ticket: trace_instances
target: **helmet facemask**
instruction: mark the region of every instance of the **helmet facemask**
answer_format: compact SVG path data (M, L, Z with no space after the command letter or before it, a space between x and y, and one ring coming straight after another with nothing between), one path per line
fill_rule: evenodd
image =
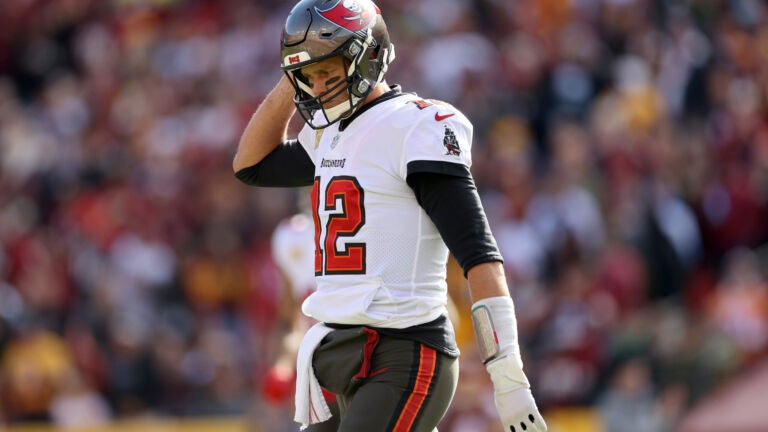
M371 92L377 83L382 81L389 62L394 58L393 45L383 49L377 44L369 28L364 39L355 37L350 38L338 48L329 54L281 67L293 85L295 91L294 102L300 114L308 125L314 129L324 128L352 114L358 106ZM344 78L319 95L315 95L309 82L301 72L302 68L325 60L334 59L342 63L345 74ZM319 111L321 116L315 116Z

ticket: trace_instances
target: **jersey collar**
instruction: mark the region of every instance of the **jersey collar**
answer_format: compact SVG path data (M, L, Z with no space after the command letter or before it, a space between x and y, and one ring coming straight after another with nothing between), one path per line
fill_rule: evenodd
M339 121L339 131L343 131L352 121L360 115L374 106L403 94L400 85L391 85L390 90L375 99L369 103L366 104L357 110L350 116Z

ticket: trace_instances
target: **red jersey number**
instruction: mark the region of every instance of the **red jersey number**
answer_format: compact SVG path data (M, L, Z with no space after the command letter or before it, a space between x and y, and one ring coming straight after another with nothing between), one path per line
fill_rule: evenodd
M312 188L311 197L315 227L315 275L352 274L365 274L365 265L366 247L365 243L356 243L352 242L339 244L339 238L354 236L365 223L365 213L363 205L364 192L362 188L354 177L346 176L336 176L330 180L324 192L322 202L320 198L320 178L316 177ZM321 240L322 231L320 225L319 210L321 205L329 214L325 232L325 238Z

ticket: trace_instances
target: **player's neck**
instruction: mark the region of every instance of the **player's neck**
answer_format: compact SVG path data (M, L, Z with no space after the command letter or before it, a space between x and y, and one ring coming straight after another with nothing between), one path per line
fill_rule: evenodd
M364 100L360 105L358 109L370 103L390 90L389 86L386 82L382 82L377 84L371 92Z
M366 110L368 105L375 102L376 100L390 91L389 85L384 82L377 84L371 92L358 106L354 111L347 116L341 119L339 123L339 131L343 131L354 118L362 112Z

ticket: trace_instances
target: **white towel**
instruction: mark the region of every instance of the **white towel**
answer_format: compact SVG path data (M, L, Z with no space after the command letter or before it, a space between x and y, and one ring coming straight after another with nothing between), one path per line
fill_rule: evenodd
M294 421L301 424L301 430L305 429L311 424L319 423L330 419L332 414L328 406L319 383L314 373L312 362L314 350L324 337L333 329L320 322L311 327L302 339L297 356L297 373L295 399L295 412Z

